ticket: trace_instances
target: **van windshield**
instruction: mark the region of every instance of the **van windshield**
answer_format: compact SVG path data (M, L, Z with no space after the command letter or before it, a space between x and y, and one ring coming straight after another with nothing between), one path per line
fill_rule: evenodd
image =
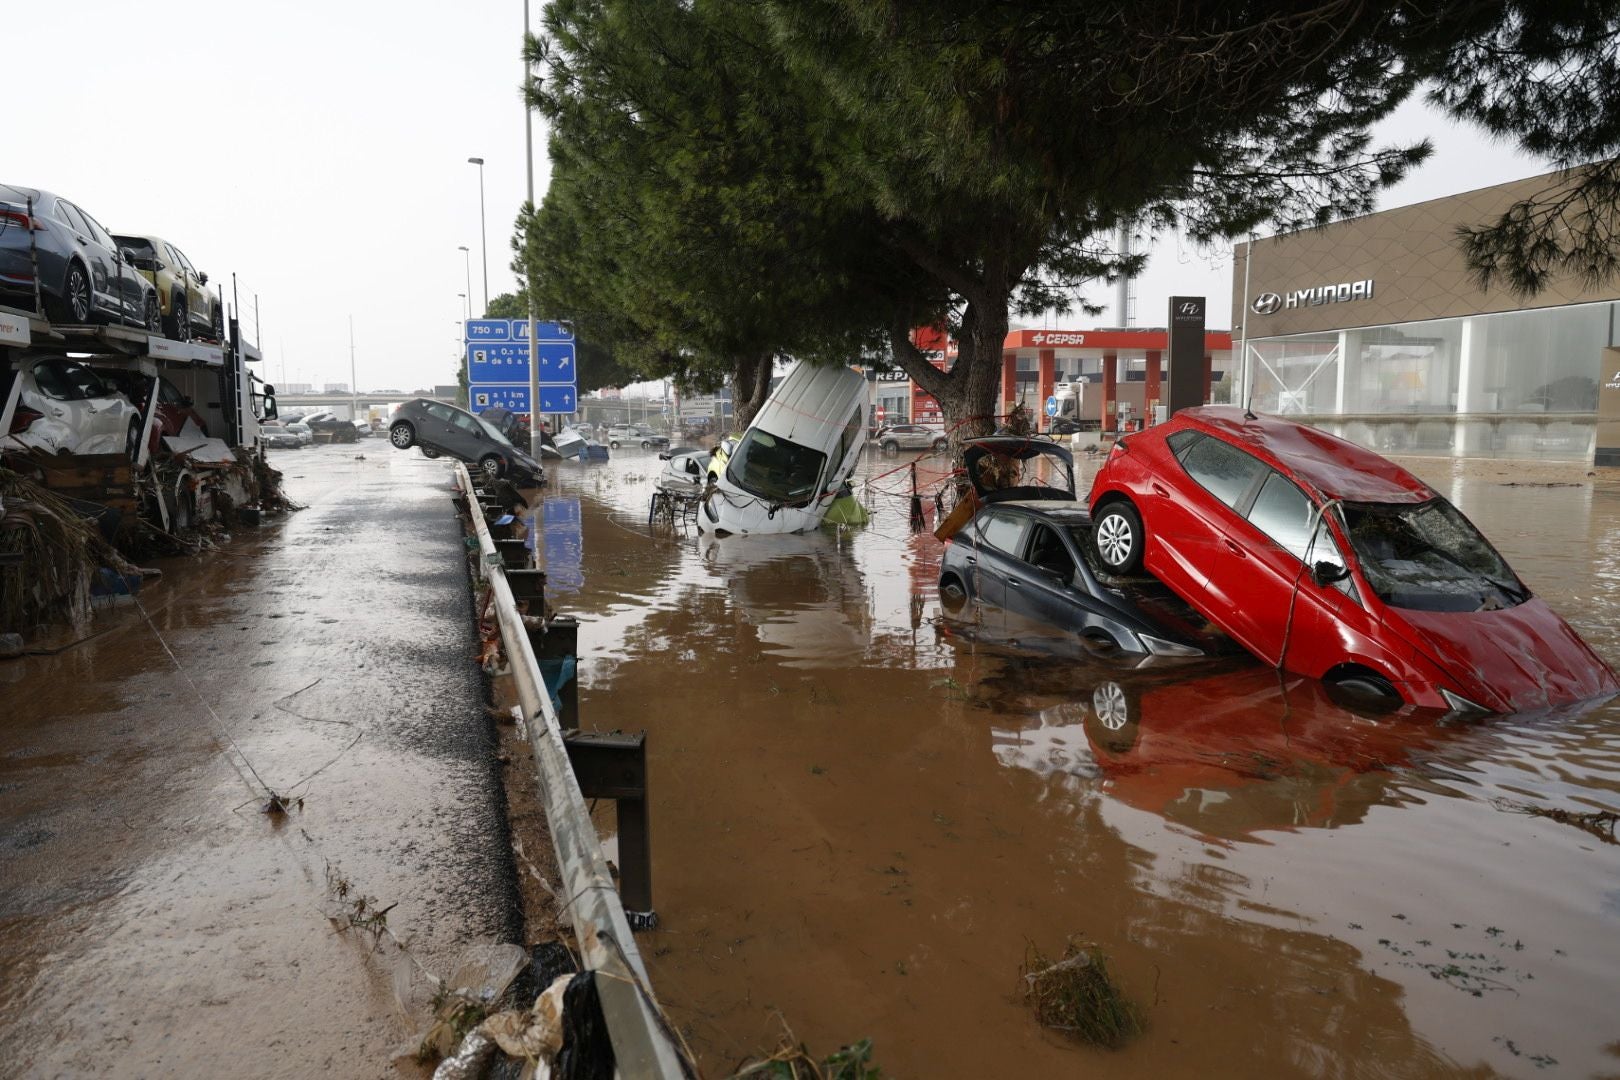
M825 454L754 427L746 433L732 454L727 469L728 478L743 490L770 502L789 505L803 505L813 498L826 461Z
M1467 611L1514 606L1527 600L1530 594L1500 555L1466 518L1442 498L1419 504L1341 504L1342 519L1368 584L1384 602L1399 608L1435 611Z

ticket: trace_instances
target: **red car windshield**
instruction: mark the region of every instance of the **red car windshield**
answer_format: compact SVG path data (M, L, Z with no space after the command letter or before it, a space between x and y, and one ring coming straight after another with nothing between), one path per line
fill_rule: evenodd
M1473 611L1515 606L1530 596L1508 565L1466 518L1442 498L1415 505L1341 503L1342 521L1368 584L1384 602L1394 607L1430 611Z

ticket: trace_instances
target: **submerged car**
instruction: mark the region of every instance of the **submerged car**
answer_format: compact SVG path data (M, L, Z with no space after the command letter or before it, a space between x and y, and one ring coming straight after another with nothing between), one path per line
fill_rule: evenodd
M670 443L669 438L647 427L639 425L620 425L610 429L607 438L610 449L617 449L625 445L639 445L642 449L667 448Z
M699 520L700 530L718 535L749 533L796 533L819 526L834 500L839 498L864 446L865 383L863 377L848 367L817 367L802 363L789 373L766 401L729 456L718 479L705 494Z
M1497 551L1457 509L1408 471L1370 451L1306 425L1226 406L1185 409L1168 422L1119 439L1095 479L1089 498L1097 560L1111 574L1128 575L1144 568L1261 660L1273 666L1407 704L1465 712L1516 712L1566 704L1620 691L1620 680L1570 626L1524 585Z
M223 342L224 320L220 298L206 289L208 275L196 270L181 250L158 236L116 234L115 239L121 248L133 253L133 265L155 286L160 305L164 333L173 340L188 341L195 337L204 337Z
M465 410L426 398L417 398L400 405L394 412L389 429L390 442L398 450L420 445L424 453L432 451L450 456L480 468L490 477L528 480L538 484L544 482L544 468L526 452L515 445L494 426Z
M964 470L973 487L975 515L947 539L941 562L939 589L947 613L969 605L994 608L1076 635L1092 650L1193 658L1220 651L1224 640L1205 620L1162 586L1149 582L1125 583L1104 578L1092 552L1090 513L1075 498L1072 455L1067 449L1045 439L995 435L963 443Z
M0 293L8 293L32 310L37 282L49 319L66 324L83 325L101 320L144 327L154 333L162 332L161 304L155 287L144 277L104 227L76 204L43 190L0 184Z
M14 377L21 381L10 433L3 433L7 444L36 447L50 452L90 455L123 452L133 460L137 455L142 427L142 414L133 403L84 364L63 358L47 357L23 362Z
M259 434L260 438L266 447L276 449L301 449L304 444L297 434L289 430L286 425L273 421L261 423Z

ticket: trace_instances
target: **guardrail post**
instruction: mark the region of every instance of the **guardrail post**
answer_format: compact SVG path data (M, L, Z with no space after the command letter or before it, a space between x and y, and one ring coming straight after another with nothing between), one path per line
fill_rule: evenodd
M571 657L575 664L574 677L561 687L557 696L560 702L558 713L559 724L566 733L576 730L579 724L578 683L578 622L573 616L556 616L549 621L543 633L531 632L530 639L537 658L542 661L557 661Z
M545 589L547 579L545 571L535 569L508 569L505 574L515 600L526 605L525 615L542 617L546 614ZM536 651L540 645L536 642Z
M529 561L529 551L524 540L520 539L503 539L494 541L497 550L501 556L504 567L509 570L527 569Z
M619 892L633 929L642 930L656 928L657 920L652 901L650 845L650 823L648 814L645 733L628 734L571 731L564 737L569 758L584 797L613 799L616 811L620 878Z

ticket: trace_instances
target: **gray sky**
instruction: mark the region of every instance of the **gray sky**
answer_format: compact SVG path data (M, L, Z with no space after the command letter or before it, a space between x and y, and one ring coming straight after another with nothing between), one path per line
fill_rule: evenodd
M348 318L353 315L360 387L403 389L454 381L466 278L460 244L470 247L474 314L484 294L475 155L485 157L490 297L514 288L508 243L524 191L520 0L449 7L417 0L392 3L296 0L249 6L176 0L160 9L119 0L78 0L29 8L27 37L38 47L7 49L7 75L30 93L0 128L0 180L52 190L79 203L114 231L153 232L177 244L216 283L237 274L248 337L253 338L253 295L259 297L268 381L348 382ZM1380 204L1395 206L1531 175L1544 167L1410 104L1385 125L1385 140L1435 139L1437 155ZM1169 294L1207 295L1213 326L1223 326L1230 307L1230 250L1202 251L1163 237L1137 288L1137 325L1162 325ZM536 123L536 192L543 192L547 174L542 127ZM1069 317L1064 326L1111 325L1113 312L1101 318ZM1111 303L1112 290L1099 286L1091 298Z

